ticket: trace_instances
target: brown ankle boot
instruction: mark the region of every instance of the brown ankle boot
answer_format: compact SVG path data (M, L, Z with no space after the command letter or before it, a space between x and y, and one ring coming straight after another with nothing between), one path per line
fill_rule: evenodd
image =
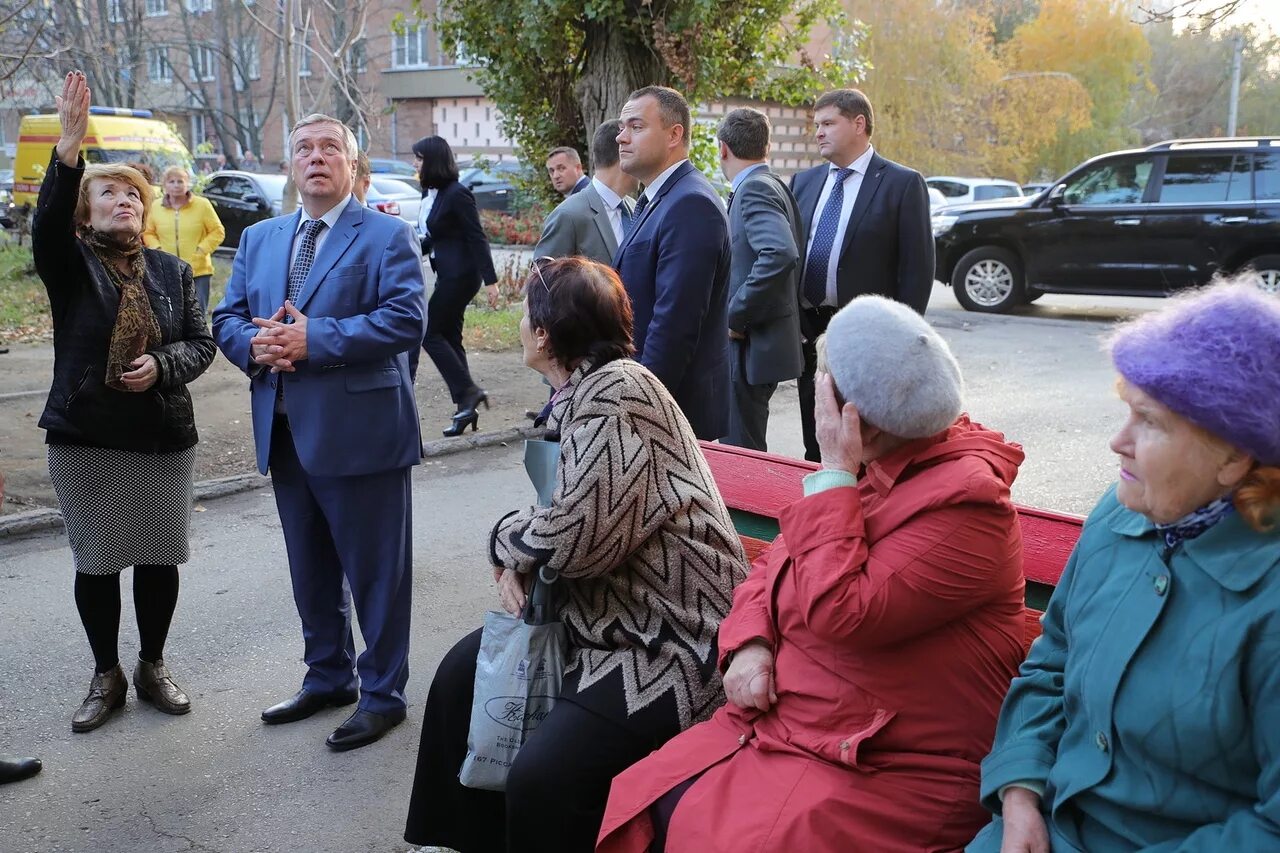
M91 682L89 693L73 717L72 730L79 733L88 732L102 725L116 711L124 706L127 690L127 683L121 667L118 665L104 673L95 673Z
M190 701L188 696L178 687L169 674L162 658L158 658L153 664L140 659L133 674L135 688L139 699L154 704L156 708L168 714L181 715L190 712Z

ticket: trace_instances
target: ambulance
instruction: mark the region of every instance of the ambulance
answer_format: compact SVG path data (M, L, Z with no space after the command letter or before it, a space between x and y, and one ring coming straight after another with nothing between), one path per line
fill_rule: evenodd
M172 165L180 165L191 172L192 158L182 139L164 122L153 118L151 111L92 106L89 112L87 132L81 147L81 155L88 164L141 162L151 167L156 183L161 180L164 170ZM23 116L21 121L14 163L13 205L20 207L27 203L34 207L53 149L60 137L60 125L57 114Z

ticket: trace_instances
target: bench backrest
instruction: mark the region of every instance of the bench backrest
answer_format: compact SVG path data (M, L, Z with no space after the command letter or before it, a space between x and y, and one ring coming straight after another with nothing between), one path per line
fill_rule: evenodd
M702 442L702 448L750 560L754 560L778 534L778 516L783 508L803 497L802 478L820 467L814 463L725 445ZM1024 574L1026 581L1027 623L1026 646L1041 632L1039 618L1079 536L1083 518L1028 507L1016 506L1023 536Z

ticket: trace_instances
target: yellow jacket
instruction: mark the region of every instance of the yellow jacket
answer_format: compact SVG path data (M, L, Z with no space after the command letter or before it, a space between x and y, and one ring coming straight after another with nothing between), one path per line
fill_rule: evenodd
M162 249L191 264L193 276L210 275L214 272L210 254L225 240L225 230L210 202L203 197L191 194L187 203L179 209L167 207L163 195L152 203L147 225L142 236L146 247Z

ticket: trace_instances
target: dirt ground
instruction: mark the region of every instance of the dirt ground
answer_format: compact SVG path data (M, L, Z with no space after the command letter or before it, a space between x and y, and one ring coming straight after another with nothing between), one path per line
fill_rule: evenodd
M12 513L39 506L57 505L48 475L43 431L37 427L51 375L52 344L10 344L8 354L0 354L0 467L6 479L6 497L0 513ZM200 438L195 473L196 481L255 471L247 381L244 375L219 355L208 371L190 386ZM527 424L525 409L540 409L547 399L547 390L540 377L522 365L520 350L468 353L474 380L489 392L491 409L481 409L479 427L482 432ZM416 387L424 441L438 440L454 409L444 385L423 352Z

